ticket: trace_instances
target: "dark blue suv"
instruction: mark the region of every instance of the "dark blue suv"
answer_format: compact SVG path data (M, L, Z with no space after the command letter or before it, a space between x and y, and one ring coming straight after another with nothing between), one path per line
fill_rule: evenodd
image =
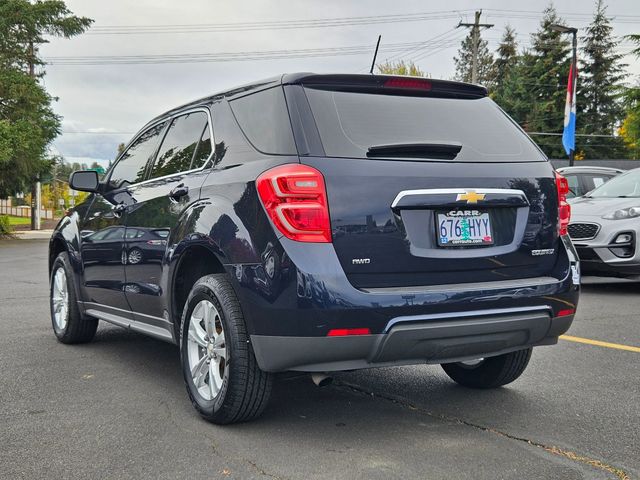
M70 180L72 187L92 194L59 223L50 241L51 309L54 333L63 344L91 341L100 319L179 345L187 391L198 412L216 424L243 421L259 416L268 401L273 373L292 370L319 374L372 367L423 363L440 364L451 378L466 387L489 388L508 384L524 372L534 346L554 344L572 323L579 295L579 263L566 231L571 209L566 202L567 184L523 131L476 85L418 78L374 75L321 75L302 73L261 81L198 100L157 117L140 130L100 182L95 171L74 172Z

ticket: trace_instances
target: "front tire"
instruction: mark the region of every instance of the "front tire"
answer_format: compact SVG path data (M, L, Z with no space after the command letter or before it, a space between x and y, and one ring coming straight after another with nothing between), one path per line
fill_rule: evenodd
M272 375L259 369L247 332L239 302L225 274L212 274L200 278L194 285L187 300L182 317L180 336L181 362L186 388L193 405L203 418L217 424L227 424L252 420L262 413L269 400L272 384Z
M493 357L489 357L477 362L461 362L445 364L441 365L447 375L458 384L471 388L485 389L496 388L505 385L514 381L523 373L527 366L531 357L532 352L532 348L529 348Z
M74 281L75 276L66 252L61 252L53 263L50 281L50 306L52 325L54 333L59 341L66 344L83 343L89 342L94 338L98 324L97 319L83 315L78 305Z

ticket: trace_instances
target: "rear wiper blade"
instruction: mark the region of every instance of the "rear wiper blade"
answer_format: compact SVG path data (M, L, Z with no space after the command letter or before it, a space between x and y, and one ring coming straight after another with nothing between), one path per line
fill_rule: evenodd
M403 143L380 145L375 145L368 148L367 153L367 157L396 157L421 158L442 159L451 160L455 158L462 148L462 144L458 143Z

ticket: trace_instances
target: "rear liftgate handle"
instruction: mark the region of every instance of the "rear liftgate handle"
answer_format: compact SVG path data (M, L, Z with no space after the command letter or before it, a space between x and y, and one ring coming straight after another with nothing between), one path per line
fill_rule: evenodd
M182 197L187 195L189 191L189 188L182 183L181 183L170 191L169 194L169 198L173 201L177 202Z

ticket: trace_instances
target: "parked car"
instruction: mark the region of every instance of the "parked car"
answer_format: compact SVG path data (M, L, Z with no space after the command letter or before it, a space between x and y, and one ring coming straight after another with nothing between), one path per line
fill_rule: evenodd
M566 198L570 199L582 196L600 186L609 180L625 171L622 169L605 167L589 166L573 166L569 167L562 167L557 169L558 173L566 178L569 186L569 193Z
M576 199L572 202L572 218L568 228L569 235L577 249L581 262L581 269L584 274L621 277L631 277L640 275L640 255L638 244L640 229L640 169L634 169L616 177L592 191L584 197Z
M472 388L495 388L513 381L524 372L534 346L554 344L572 323L579 296L579 273L576 252L566 233L570 211L567 184L532 141L489 97L484 87L455 82L380 75L289 74L237 88L176 108L152 120L134 137L100 182L92 171L74 172L70 186L92 194L59 223L50 241L52 330L62 343L90 342L100 319L178 344L186 387L193 405L204 418L220 424L253 419L266 407L274 372L293 370L319 375L336 371L420 363L441 364L453 381ZM129 252L134 241L127 231L165 231L161 262L136 262L122 252L119 263L86 252L92 245L78 232L120 228L120 251Z

